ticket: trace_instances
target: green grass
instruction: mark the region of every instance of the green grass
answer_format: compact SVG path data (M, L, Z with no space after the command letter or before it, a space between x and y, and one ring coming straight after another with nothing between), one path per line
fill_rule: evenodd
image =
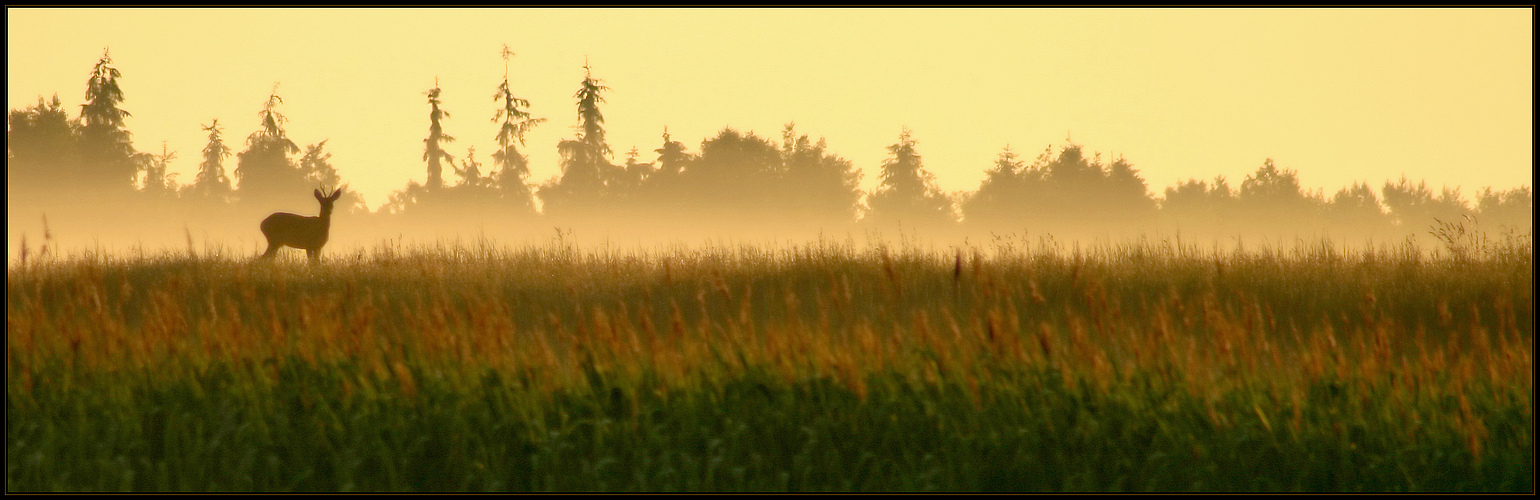
M7 491L1432 491L1533 492L1533 254L1527 245L1434 259L1412 249L1259 251L1216 254L1168 246L1127 246L1074 253L966 248L935 252L823 245L648 251L467 247L378 251L330 258L323 266L164 255L126 260L97 256L13 265L7 279Z

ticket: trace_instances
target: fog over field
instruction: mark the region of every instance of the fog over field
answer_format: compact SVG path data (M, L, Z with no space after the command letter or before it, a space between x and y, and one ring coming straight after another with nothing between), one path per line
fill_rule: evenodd
M539 244L555 240L613 247L847 241L859 245L902 241L941 248L1009 241L1066 245L1150 241L1226 247L1327 242L1346 248L1407 242L1437 249L1440 230L1479 232L1497 240L1528 235L1532 227L1533 104L1532 15L1521 9L63 9L8 9L7 261L44 253L189 251L253 257L267 246L258 226L272 212L318 215L313 189L340 189L326 253L345 253L384 245ZM283 51L261 43L280 25Z

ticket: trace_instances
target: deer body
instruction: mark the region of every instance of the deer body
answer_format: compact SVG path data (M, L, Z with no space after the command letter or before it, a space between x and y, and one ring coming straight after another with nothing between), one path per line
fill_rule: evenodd
M262 221L260 228L268 242L268 248L260 259L271 259L283 245L305 250L312 263L318 261L321 248L328 242L330 219L334 203L340 196L343 190L339 189L328 196L324 196L319 189L313 193L321 206L320 214L313 217L281 212L272 214Z

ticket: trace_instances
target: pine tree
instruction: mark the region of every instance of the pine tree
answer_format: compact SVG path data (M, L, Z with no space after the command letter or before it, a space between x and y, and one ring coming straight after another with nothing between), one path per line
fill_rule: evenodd
M578 109L581 131L579 139L587 149L590 156L597 159L600 155L608 157L613 153L605 139L605 132L603 128L604 118L598 107L598 103L604 102L600 92L611 90L607 87L598 84L602 81L592 78L591 69L585 60L585 78L580 89L574 96L578 101Z
M671 140L666 126L662 134L663 146L653 151L658 154L657 161L659 166L656 175L665 176L678 176L683 170L685 165L691 158L683 143Z
M494 166L498 169L492 176L493 182L512 203L522 210L533 211L533 202L527 179L530 173L527 156L520 153L518 147L524 145L525 134L537 125L546 121L546 118L533 118L529 112L522 109L530 106L529 101L515 97L511 92L508 74L508 63L514 54L505 43L501 53L505 66L504 78L493 99L502 103L502 108L498 109L492 121L501 123L496 139L500 148L493 154Z
M970 224L998 224L1019 215L1021 202L1026 200L1027 195L1024 191L1027 186L1023 178L1024 164L1008 144L997 157L993 167L985 172L985 177L978 190L968 197L962 207L965 218Z
M1126 231L1139 231L1155 221L1157 203L1150 195L1147 183L1138 174L1138 170L1124 158L1120 156L1107 167L1103 185L1098 191L1099 196L1093 197L1092 202L1101 206L1100 211L1104 218L1105 223L1102 227Z
M681 197L685 195L683 183L685 166L694 157L687 152L684 144L672 140L666 126L662 135L663 143L661 147L653 150L657 155L642 186L640 198L643 205L656 209L672 209L680 207Z
M271 204L277 200L294 199L309 194L304 176L287 155L300 152L300 148L286 136L283 126L287 119L277 111L277 106L283 102L275 85L273 90L259 115L261 119L261 128L247 137L247 149L237 154L238 165L235 172L239 193L243 202Z
M561 177L541 187L541 195L547 205L547 211L559 211L581 207L594 208L606 203L611 196L610 188L620 169L610 164L606 158L612 153L605 139L602 114L597 105L604 102L601 93L610 89L592 77L590 68L585 61L585 77L578 92L573 95L578 101L578 137L561 141L557 146L562 159L562 172Z
M468 148L467 154L460 167L455 167L456 174L461 178L461 182L458 186L478 188L485 186L490 179L484 178L480 171L480 164L474 158L474 145Z
M170 161L176 158L176 153L168 151L166 142L163 141L162 153L158 155L143 155L143 169L145 176L141 190L147 194L157 198L166 198L173 197L178 189L174 178L177 174L167 172Z
M121 73L113 67L109 52L104 49L103 56L94 67L88 80L85 101L81 106L79 121L81 156L83 170L82 183L92 188L113 191L125 191L132 187L138 168L130 138L131 134L124 128L124 119L132 115L118 106L125 98L118 83Z
M313 183L325 187L328 191L333 190L342 182L335 168L330 164L331 154L324 149L328 140L324 140L318 143L306 146L305 151L299 160L299 170L304 176L308 184Z
M627 159L623 169L618 172L619 174L614 181L613 192L622 198L631 199L638 195L643 185L647 182L654 170L654 165L637 161L640 154L639 149L633 146L627 153Z
M199 167L199 171L190 189L192 194L197 197L209 200L224 201L229 197L232 191L229 179L226 175L223 163L225 159L232 155L231 150L222 141L222 129L215 118L210 125L203 126L203 130L209 132L208 143L202 151L203 160Z
M932 174L925 170L920 156L915 149L916 141L912 139L910 131L906 128L901 131L899 142L887 147L890 157L883 163L878 187L869 200L870 216L874 222L883 223L896 222L913 225L929 225L953 221L949 199L935 187Z
M430 127L429 136L424 140L425 148L423 158L428 164L428 178L426 187L431 191L441 190L443 186L442 163L447 162L453 167L453 157L442 149L441 143L454 142L455 138L442 132L442 120L451 117L449 113L441 109L439 97L441 92L436 78L435 87L426 92L430 106Z

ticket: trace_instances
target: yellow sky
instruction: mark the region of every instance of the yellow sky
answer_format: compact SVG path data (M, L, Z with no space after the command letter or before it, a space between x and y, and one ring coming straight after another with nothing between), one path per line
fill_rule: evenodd
M471 145L486 165L495 146L492 97L505 69L498 52L505 42L517 53L509 69L515 95L530 100L533 114L550 120L526 137L535 183L557 175L555 143L574 134L576 92L585 57L610 91L601 107L617 163L633 145L651 162L664 127L696 153L701 141L727 125L779 141L781 127L791 121L864 171L863 188L874 186L879 165L904 126L912 130L927 166L945 191L973 191L1006 143L1029 159L1069 137L1089 150L1127 157L1158 195L1177 180L1225 175L1234 187L1267 158L1298 172L1305 187L1333 192L1357 180L1378 186L1402 175L1434 185L1461 186L1469 200L1477 188L1533 185L1533 10L1498 9L8 9L8 108L20 109L56 93L71 110L78 110L88 72L107 46L120 72L135 148L159 153L163 140L178 156L170 169L190 182L206 140L200 126L217 118L237 150L259 125L257 114L276 81L290 137L302 146L325 140L340 174L376 208L410 179L426 179L422 151L429 124L425 92L438 79L457 158Z

